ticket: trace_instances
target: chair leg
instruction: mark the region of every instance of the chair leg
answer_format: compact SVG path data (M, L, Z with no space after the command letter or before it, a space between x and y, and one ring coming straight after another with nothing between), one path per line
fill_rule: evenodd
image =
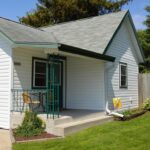
M24 111L24 104L23 102L22 112L21 113Z
M29 105L29 111L33 112L33 106L31 102Z

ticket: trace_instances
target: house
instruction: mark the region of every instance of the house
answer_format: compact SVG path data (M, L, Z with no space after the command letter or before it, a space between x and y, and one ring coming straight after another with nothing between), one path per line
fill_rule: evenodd
M123 109L130 107L138 107L138 64L144 61L143 53L138 42L135 29L129 11L122 11L114 13L63 23L38 29L21 24L4 18L0 18L0 128L10 129L11 112L20 112L28 109L28 105L23 108L24 103L22 93L26 92L38 95L36 99L42 99L40 110L44 112L48 115L53 113L53 118L60 115L64 109L83 110L105 111L105 104L107 100L109 103L109 107L112 108L112 97L119 97L122 99Z

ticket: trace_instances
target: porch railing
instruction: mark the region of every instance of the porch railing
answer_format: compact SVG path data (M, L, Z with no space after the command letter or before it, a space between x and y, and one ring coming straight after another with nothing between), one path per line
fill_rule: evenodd
M59 86L55 85L52 89L31 89L33 90L25 89L12 89L12 111L15 112L24 112L30 110L37 113L41 114L42 113L47 114L47 118L58 118L59 116L60 101L59 96ZM23 96L25 93L28 95L32 102L32 103L26 102ZM38 103L34 103L36 101L38 101Z

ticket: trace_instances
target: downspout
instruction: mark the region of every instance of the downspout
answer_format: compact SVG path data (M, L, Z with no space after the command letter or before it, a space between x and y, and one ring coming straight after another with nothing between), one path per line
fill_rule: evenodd
M120 117L123 118L124 116L125 115L115 112L111 112L108 107L108 100L106 103L106 107L105 111L106 109L106 114L112 116Z
M107 69L107 66L106 66L108 62L105 62L105 71L104 75L105 83L105 106L106 104L105 110L107 115L119 117L123 118L125 116L121 114L116 112L112 112L109 108L109 106L108 103L109 105L108 100L108 81L107 83L108 79L108 70L112 69L113 67L114 69L114 61Z
M105 63L104 76L105 90L105 105L106 107L106 103L108 102L108 71L113 68L114 68L114 62L108 62L106 61ZM106 66L109 65L111 66Z

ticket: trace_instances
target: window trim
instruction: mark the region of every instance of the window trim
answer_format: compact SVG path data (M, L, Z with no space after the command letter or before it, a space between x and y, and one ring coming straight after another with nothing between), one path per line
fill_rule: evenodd
M32 89L46 89L46 86L35 86L35 64L36 60L38 62L44 62L47 66L47 59L40 58L34 57L32 57L32 87L31 85Z
M128 88L128 67L127 63L121 62L119 64L119 87L123 89L123 88L126 89ZM121 85L121 66L126 66L126 85L125 86Z

